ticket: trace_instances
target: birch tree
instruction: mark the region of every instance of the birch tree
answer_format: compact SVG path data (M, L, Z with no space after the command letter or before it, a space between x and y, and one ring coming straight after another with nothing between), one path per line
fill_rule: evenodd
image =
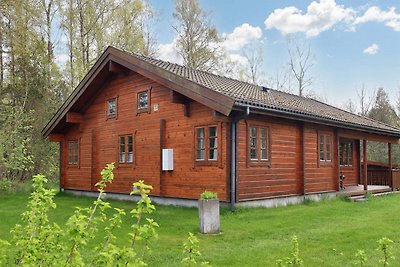
M221 50L218 44L219 40L218 34L216 28L210 24L210 14L201 9L198 0L175 0L175 9L173 16L176 22L173 27L177 34L177 49L179 54L183 59L183 64L190 68L208 71L212 71L217 69L221 57L220 52Z
M294 78L297 83L298 93L299 96L305 96L305 91L307 87L311 86L313 79L310 75L310 71L314 64L313 60L313 56L310 45L306 43L302 43L300 40L290 37L287 40L288 51L289 57L289 66L292 74Z

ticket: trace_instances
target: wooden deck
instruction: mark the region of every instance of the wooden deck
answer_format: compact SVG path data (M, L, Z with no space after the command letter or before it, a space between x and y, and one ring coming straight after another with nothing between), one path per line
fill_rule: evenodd
M391 192L392 190L390 186L380 185L368 185L368 190L364 190L364 186L362 185L357 185L353 186L348 186L344 189L337 192L337 195L341 195L354 196L363 195L367 193L376 194L382 193Z

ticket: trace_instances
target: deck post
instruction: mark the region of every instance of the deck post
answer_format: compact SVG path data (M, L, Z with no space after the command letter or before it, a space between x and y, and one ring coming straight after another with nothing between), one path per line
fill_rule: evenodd
M393 181L392 168L393 170L392 161L392 144L390 143L388 143L388 160L389 176L389 184L393 191Z
M363 168L363 180L364 190L368 190L368 186L367 169L367 140L364 139L363 142L363 163L364 161Z

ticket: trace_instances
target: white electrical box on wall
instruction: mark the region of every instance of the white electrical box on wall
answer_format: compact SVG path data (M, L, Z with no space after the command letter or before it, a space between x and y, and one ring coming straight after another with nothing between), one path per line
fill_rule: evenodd
M162 170L165 171L172 171L173 169L173 149L163 149L162 152Z

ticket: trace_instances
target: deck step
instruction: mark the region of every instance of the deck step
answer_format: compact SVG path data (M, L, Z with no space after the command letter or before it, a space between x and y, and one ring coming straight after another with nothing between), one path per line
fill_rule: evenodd
M354 202L362 202L367 201L367 197L366 199L364 195L357 195L355 196L350 196L349 199Z

